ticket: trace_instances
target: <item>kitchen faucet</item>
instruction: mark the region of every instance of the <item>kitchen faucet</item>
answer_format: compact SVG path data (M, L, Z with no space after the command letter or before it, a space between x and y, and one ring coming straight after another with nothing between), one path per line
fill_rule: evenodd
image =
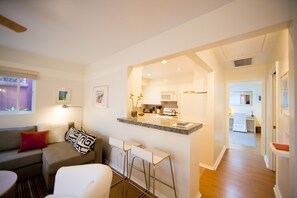
M171 109L172 113L172 115L176 115L176 113L177 113L175 109Z

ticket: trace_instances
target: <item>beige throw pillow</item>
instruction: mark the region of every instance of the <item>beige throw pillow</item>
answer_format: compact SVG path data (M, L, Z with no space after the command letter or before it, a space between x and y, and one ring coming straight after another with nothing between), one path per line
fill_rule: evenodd
M67 132L68 128L68 123L64 122L60 123L56 123L44 122L45 123L41 123L37 124L37 131L43 131L47 130L49 131L47 141L48 139L48 143L62 142L65 141L65 133Z

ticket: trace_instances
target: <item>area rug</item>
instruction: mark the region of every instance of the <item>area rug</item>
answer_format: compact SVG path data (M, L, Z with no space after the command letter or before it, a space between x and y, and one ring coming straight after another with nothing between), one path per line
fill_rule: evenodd
M21 181L16 183L15 197L22 198L42 198L46 196L48 194L44 179L42 176L37 176L39 177L35 177L28 180Z
M248 133L236 132L230 131L229 134L229 143L232 144L236 144L251 147L256 147L256 138L254 134L255 133Z

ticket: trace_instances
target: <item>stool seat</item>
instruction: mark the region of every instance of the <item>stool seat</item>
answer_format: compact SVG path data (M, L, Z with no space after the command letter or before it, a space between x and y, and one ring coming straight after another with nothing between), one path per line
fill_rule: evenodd
M113 148L115 148L123 152L124 152L123 168L122 172L118 172L117 170L114 170L115 173L119 175L122 179L117 182L111 186L113 187L122 182L127 178L126 175L128 175L128 168L129 162L128 164L129 158L129 152L133 146L138 147L142 146L140 145L142 144L132 141L125 141L111 137L109 137L109 143L111 147L110 157L111 159L111 153ZM123 189L123 194L124 192L124 187Z
M132 146L139 147L141 146L141 144L136 142L130 141L124 141L124 145L123 150L126 151L127 151L131 150Z
M109 137L109 143L110 145L118 148L124 151L125 152L131 150L131 147L134 146L138 147L142 145L139 143L127 140L127 141L120 140L112 137Z
M133 156L129 178L129 183L138 189L144 194L149 195L148 193L150 190L150 180L151 176L153 179L153 183L152 190L153 188L153 193L152 197L156 196L155 195L155 180L156 180L169 187L174 190L174 197L176 198L177 197L174 178L171 160L170 154L164 152L157 149L151 148L143 148L132 146L131 151L131 153ZM141 189L132 183L130 182L133 168L134 164L134 159L138 158L142 160L143 166L143 170L146 187L146 189L145 190ZM169 162L171 175L172 179L172 185L166 183L156 178L155 173L155 166L167 158L168 158ZM144 161L148 162L149 173L148 174L148 182L146 178L146 173L144 163ZM150 168L151 164L153 168L152 175L152 177L150 173Z
M155 165L159 163L163 160L170 156L171 155L157 149L152 148L148 148L144 149L139 147L132 146L132 154L142 159L143 159L148 162Z

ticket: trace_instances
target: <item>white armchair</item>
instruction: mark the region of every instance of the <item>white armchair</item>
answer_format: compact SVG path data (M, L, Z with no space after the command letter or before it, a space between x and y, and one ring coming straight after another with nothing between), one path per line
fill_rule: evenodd
M45 198L79 197L82 198L108 198L109 196L110 189L112 178L112 172L111 168L106 165L102 164L85 164L87 165L82 165L63 167L58 170L55 178L55 182L53 195L49 195Z

